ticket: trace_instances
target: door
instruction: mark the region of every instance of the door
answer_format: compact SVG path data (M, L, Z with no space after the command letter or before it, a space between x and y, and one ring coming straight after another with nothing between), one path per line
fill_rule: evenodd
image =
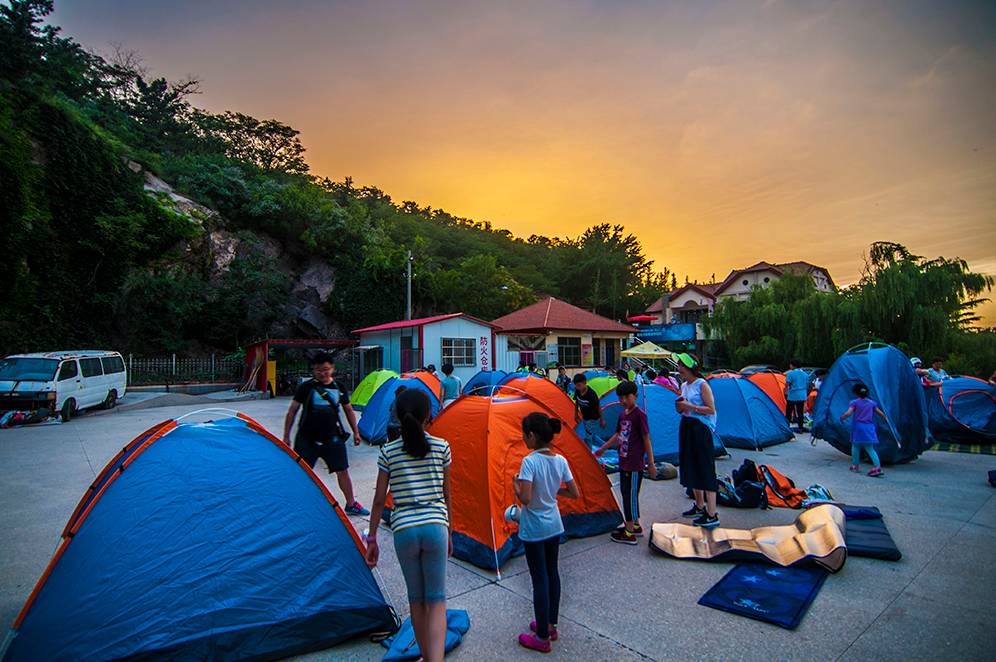
M77 405L80 409L93 406L102 402L107 393L103 383L103 372L100 358L84 358L79 360L81 379L77 399Z
M78 362L74 359L63 361L57 374L56 393L57 391L56 409L60 410L65 400L71 397L75 399L79 406L79 392L82 382L82 378L79 372Z

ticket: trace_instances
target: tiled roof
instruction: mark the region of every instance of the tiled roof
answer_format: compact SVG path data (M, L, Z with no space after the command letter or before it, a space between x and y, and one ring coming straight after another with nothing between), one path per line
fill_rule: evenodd
M822 271L832 286L832 280L829 273L825 268L802 261L797 261L785 263L769 263L764 260L746 268L733 270L715 290L713 294L717 294L722 291L734 281L741 276L747 273L769 270L778 275L788 272L805 275L811 274L814 271Z
M633 327L614 321L552 297L549 297L536 303L494 320L491 322L505 332L545 330L562 330L595 331L617 333L634 333Z
M493 327L493 324L462 313L453 313L408 320L402 320L378 325L355 330L351 333L358 334L368 332L382 331L403 328L423 326L429 324L454 318L462 317L476 323L491 327Z

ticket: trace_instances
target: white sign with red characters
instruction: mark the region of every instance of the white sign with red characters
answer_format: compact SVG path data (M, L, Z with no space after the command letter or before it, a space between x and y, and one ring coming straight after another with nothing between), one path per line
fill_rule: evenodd
M487 336L480 336L479 347L479 353L481 370L491 370L490 361L490 338Z

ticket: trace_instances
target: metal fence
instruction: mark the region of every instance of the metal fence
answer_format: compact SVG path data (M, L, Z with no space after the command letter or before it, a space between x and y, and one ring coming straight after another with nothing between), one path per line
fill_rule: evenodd
M126 358L128 370L128 385L161 384L206 383L241 382L244 378L245 364L242 359L214 355L199 357L180 357L175 354L150 357L140 357L129 354Z

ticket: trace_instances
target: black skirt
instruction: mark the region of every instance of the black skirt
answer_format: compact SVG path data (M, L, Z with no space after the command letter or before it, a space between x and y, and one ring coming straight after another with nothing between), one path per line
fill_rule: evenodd
M715 468L712 432L704 422L692 417L682 416L679 428L679 481L681 485L687 488L710 491L718 491L718 484Z

